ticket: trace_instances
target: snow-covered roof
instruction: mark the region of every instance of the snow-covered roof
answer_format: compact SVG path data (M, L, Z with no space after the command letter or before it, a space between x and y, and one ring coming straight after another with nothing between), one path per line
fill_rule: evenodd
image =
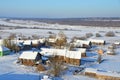
M8 49L8 48L4 46L0 46L0 51L7 51L11 49Z
M49 38L48 41L49 42L53 43L56 42L56 38Z
M77 43L89 45L90 43L90 41L82 40L76 40L75 42Z
M18 43L23 43L25 41L23 40L17 40Z
M120 45L120 42L113 42L115 43L113 44Z
M42 54L47 55L54 55L65 56L65 51L67 50L62 49L64 50L60 49L51 49L45 48L41 48L42 51L41 52Z
M29 40L25 40L23 44L24 45L31 45L31 42L33 41Z
M51 79L46 75L45 76L44 74L43 79L40 80L53 80Z
M41 48L42 51L40 53L44 55L52 55L65 56L71 58L77 59L81 59L81 52L79 51L68 51L65 49L51 49L45 48Z
M89 39L90 42L100 43L104 43L105 41L105 40L93 39Z
M86 53L86 48L75 48L76 50L81 52L82 53Z
M88 45L90 44L90 41L82 40L75 40L75 42L73 44L76 46L83 46L83 44Z
M81 59L81 53L78 51L67 51L66 56L67 57L74 59Z
M22 52L22 53L19 57L19 58L26 59L30 59L34 60L37 56L38 52L29 51L26 51Z
M32 44L39 44L39 40L32 40Z
M44 43L45 42L45 38L41 38L40 40L39 38L40 43Z
M95 73L99 75L102 75L115 77L120 77L120 74L113 72L104 71L100 71L96 69L92 68L87 68L86 67L85 72Z
M112 72L103 72L97 71L97 74L102 75L115 77L120 77L120 74Z
M97 71L97 69L91 68L86 68L85 71L86 72L96 73Z

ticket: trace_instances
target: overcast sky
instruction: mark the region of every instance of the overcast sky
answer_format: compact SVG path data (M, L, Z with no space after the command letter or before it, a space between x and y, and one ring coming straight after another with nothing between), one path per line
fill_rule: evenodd
M70 18L87 17L120 17L120 0L0 0L0 17L27 17L44 18Z

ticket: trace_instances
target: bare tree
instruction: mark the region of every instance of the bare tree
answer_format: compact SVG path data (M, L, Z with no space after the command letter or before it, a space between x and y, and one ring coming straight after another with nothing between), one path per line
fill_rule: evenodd
M105 36L110 37L114 37L115 35L116 34L112 31L110 31L106 33Z
M102 59L102 55L100 54L98 54L98 60L97 58L98 63L101 63Z
M65 34L64 34L61 30L58 34L56 42L56 46L59 46L61 49L61 46L65 46L67 42L67 39Z
M3 45L8 48L12 50L13 51L14 51L18 52L20 49L16 44L12 43L10 39L4 39L3 41Z
M35 39L39 39L39 36L35 34L31 36L33 37L31 38Z
M58 60L57 57L57 56L50 58L50 65L51 69L50 72L51 73L55 76L59 76L64 69L63 68L63 62Z
M12 40L16 38L16 34L9 34L11 35L7 38L11 40Z

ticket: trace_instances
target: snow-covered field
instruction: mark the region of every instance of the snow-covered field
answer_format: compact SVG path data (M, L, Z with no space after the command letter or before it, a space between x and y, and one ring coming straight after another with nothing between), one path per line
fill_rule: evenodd
M23 27L34 27L45 28L43 29L25 29L27 28L19 29L8 29L0 30L0 35L2 38L6 38L12 33L14 33L18 35L24 35L28 37L35 34L41 37L48 37L50 34L48 32L56 33L56 34L61 30L54 30L57 29L65 29L67 28L69 30L62 30L66 35L69 41L70 41L72 37L76 36L79 37L83 36L87 33L93 33L94 36L92 38L98 39L102 39L106 41L106 42L110 44L108 44L105 46L100 46L100 48L107 49L108 46L116 41L119 41L120 43L120 28L106 27L98 27L74 26L53 24L40 23L32 21L26 21L12 20L8 22L7 22L2 19L1 18L0 23L1 25L12 26L12 27L16 26ZM31 67L28 67L18 64L15 63L19 55L13 54L1 57L0 58L0 80L35 80L39 80L44 75L35 71L35 68ZM88 65L86 64L88 68L92 68L111 73L115 73L120 74L120 47L116 48L118 49L115 49L117 54L115 55L107 55L107 54L103 56L104 61L102 63L98 64L95 63L91 65ZM59 80L95 80L95 79L88 77L80 75L74 75L69 73L71 72L68 72L68 73L59 78ZM113 31L114 32L116 36L114 37L107 37L106 38L105 33L109 31ZM93 60L96 59L96 55L94 56L89 56L85 59L89 59ZM96 37L95 35L96 33L99 33L103 36L101 37Z

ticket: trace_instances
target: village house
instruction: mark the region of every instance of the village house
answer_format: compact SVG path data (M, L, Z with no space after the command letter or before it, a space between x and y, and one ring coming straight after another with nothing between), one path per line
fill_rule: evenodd
M120 42L117 41L113 43L116 45L120 45Z
M36 64L36 62L40 60L42 55L38 52L30 51L26 51L22 52L22 53L19 57L19 62L20 60L21 64L29 66L32 66Z

